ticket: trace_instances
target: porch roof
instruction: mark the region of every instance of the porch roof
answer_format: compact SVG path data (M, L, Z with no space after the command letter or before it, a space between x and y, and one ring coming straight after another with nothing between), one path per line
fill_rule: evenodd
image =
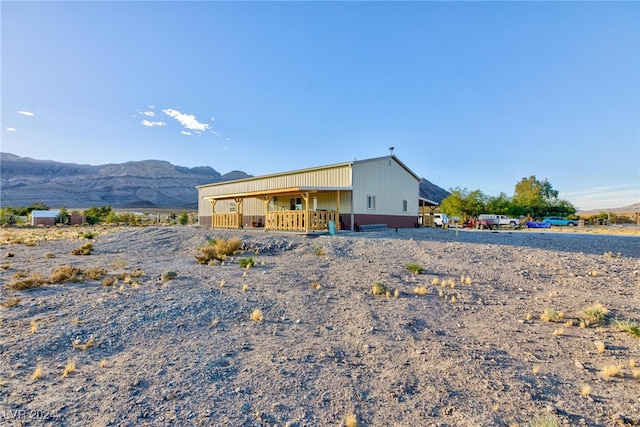
M242 198L246 198L270 196L292 194L296 194L308 192L309 193L314 193L334 191L350 191L354 188L352 186L342 187L307 186L299 186L297 187L292 187L276 189L263 190L250 192L232 193L208 196L203 196L202 199L207 200L220 200Z

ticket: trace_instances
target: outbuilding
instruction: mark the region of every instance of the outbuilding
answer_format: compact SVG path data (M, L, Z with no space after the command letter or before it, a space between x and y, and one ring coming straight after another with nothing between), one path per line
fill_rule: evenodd
M34 226L40 225L45 226L55 226L56 217L58 216L59 212L58 210L33 210L31 213L31 225Z
M353 230L363 225L378 224L401 228L418 226L419 186L421 179L394 155L336 164L198 186L198 224L221 228L262 227L266 229L311 232L328 230L329 223L333 221L337 228Z

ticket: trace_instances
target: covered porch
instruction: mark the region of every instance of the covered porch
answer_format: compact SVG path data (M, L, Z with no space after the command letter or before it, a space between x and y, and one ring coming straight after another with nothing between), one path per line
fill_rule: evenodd
M306 232L323 232L329 230L329 222L334 221L336 228L340 228L340 193L350 189L338 188L304 187L293 187L284 189L270 190L231 194L225 194L203 197L211 203L211 227L216 228L239 229L247 226L274 230ZM245 202L250 199L260 200L258 211L245 212ZM216 206L221 201L229 202L226 211L216 212ZM323 203L318 203L319 198L323 199Z

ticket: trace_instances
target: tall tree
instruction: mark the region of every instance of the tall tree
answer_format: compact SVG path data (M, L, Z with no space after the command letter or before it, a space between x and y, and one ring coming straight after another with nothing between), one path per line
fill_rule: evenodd
M570 215L575 213L575 207L569 202L558 198L559 193L546 178L542 182L533 175L528 178L524 178L516 184L513 199L513 203L521 209L521 214L530 215L534 217L540 217L551 214L558 215Z

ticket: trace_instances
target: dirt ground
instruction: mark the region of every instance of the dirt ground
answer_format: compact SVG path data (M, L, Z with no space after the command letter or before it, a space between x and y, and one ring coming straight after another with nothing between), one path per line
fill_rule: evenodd
M564 232L556 230L489 231L442 229L408 229L312 236L251 230L225 231L196 226L38 229L2 228L0 236L0 425L121 426L338 426L603 426L640 425L640 335L640 276L640 235ZM195 258L210 240L240 238L243 251L216 265L200 265ZM79 268L79 280L56 283L54 270L64 265ZM40 287L22 290L13 289L38 274L45 283ZM91 255L72 255L73 250L89 242L94 247ZM372 284L384 283L390 294L373 295ZM239 265L250 257L257 263L250 269ZM176 273L174 280L161 280L168 270ZM259 309L262 319L252 320L254 311ZM423 269L415 275L407 265Z

